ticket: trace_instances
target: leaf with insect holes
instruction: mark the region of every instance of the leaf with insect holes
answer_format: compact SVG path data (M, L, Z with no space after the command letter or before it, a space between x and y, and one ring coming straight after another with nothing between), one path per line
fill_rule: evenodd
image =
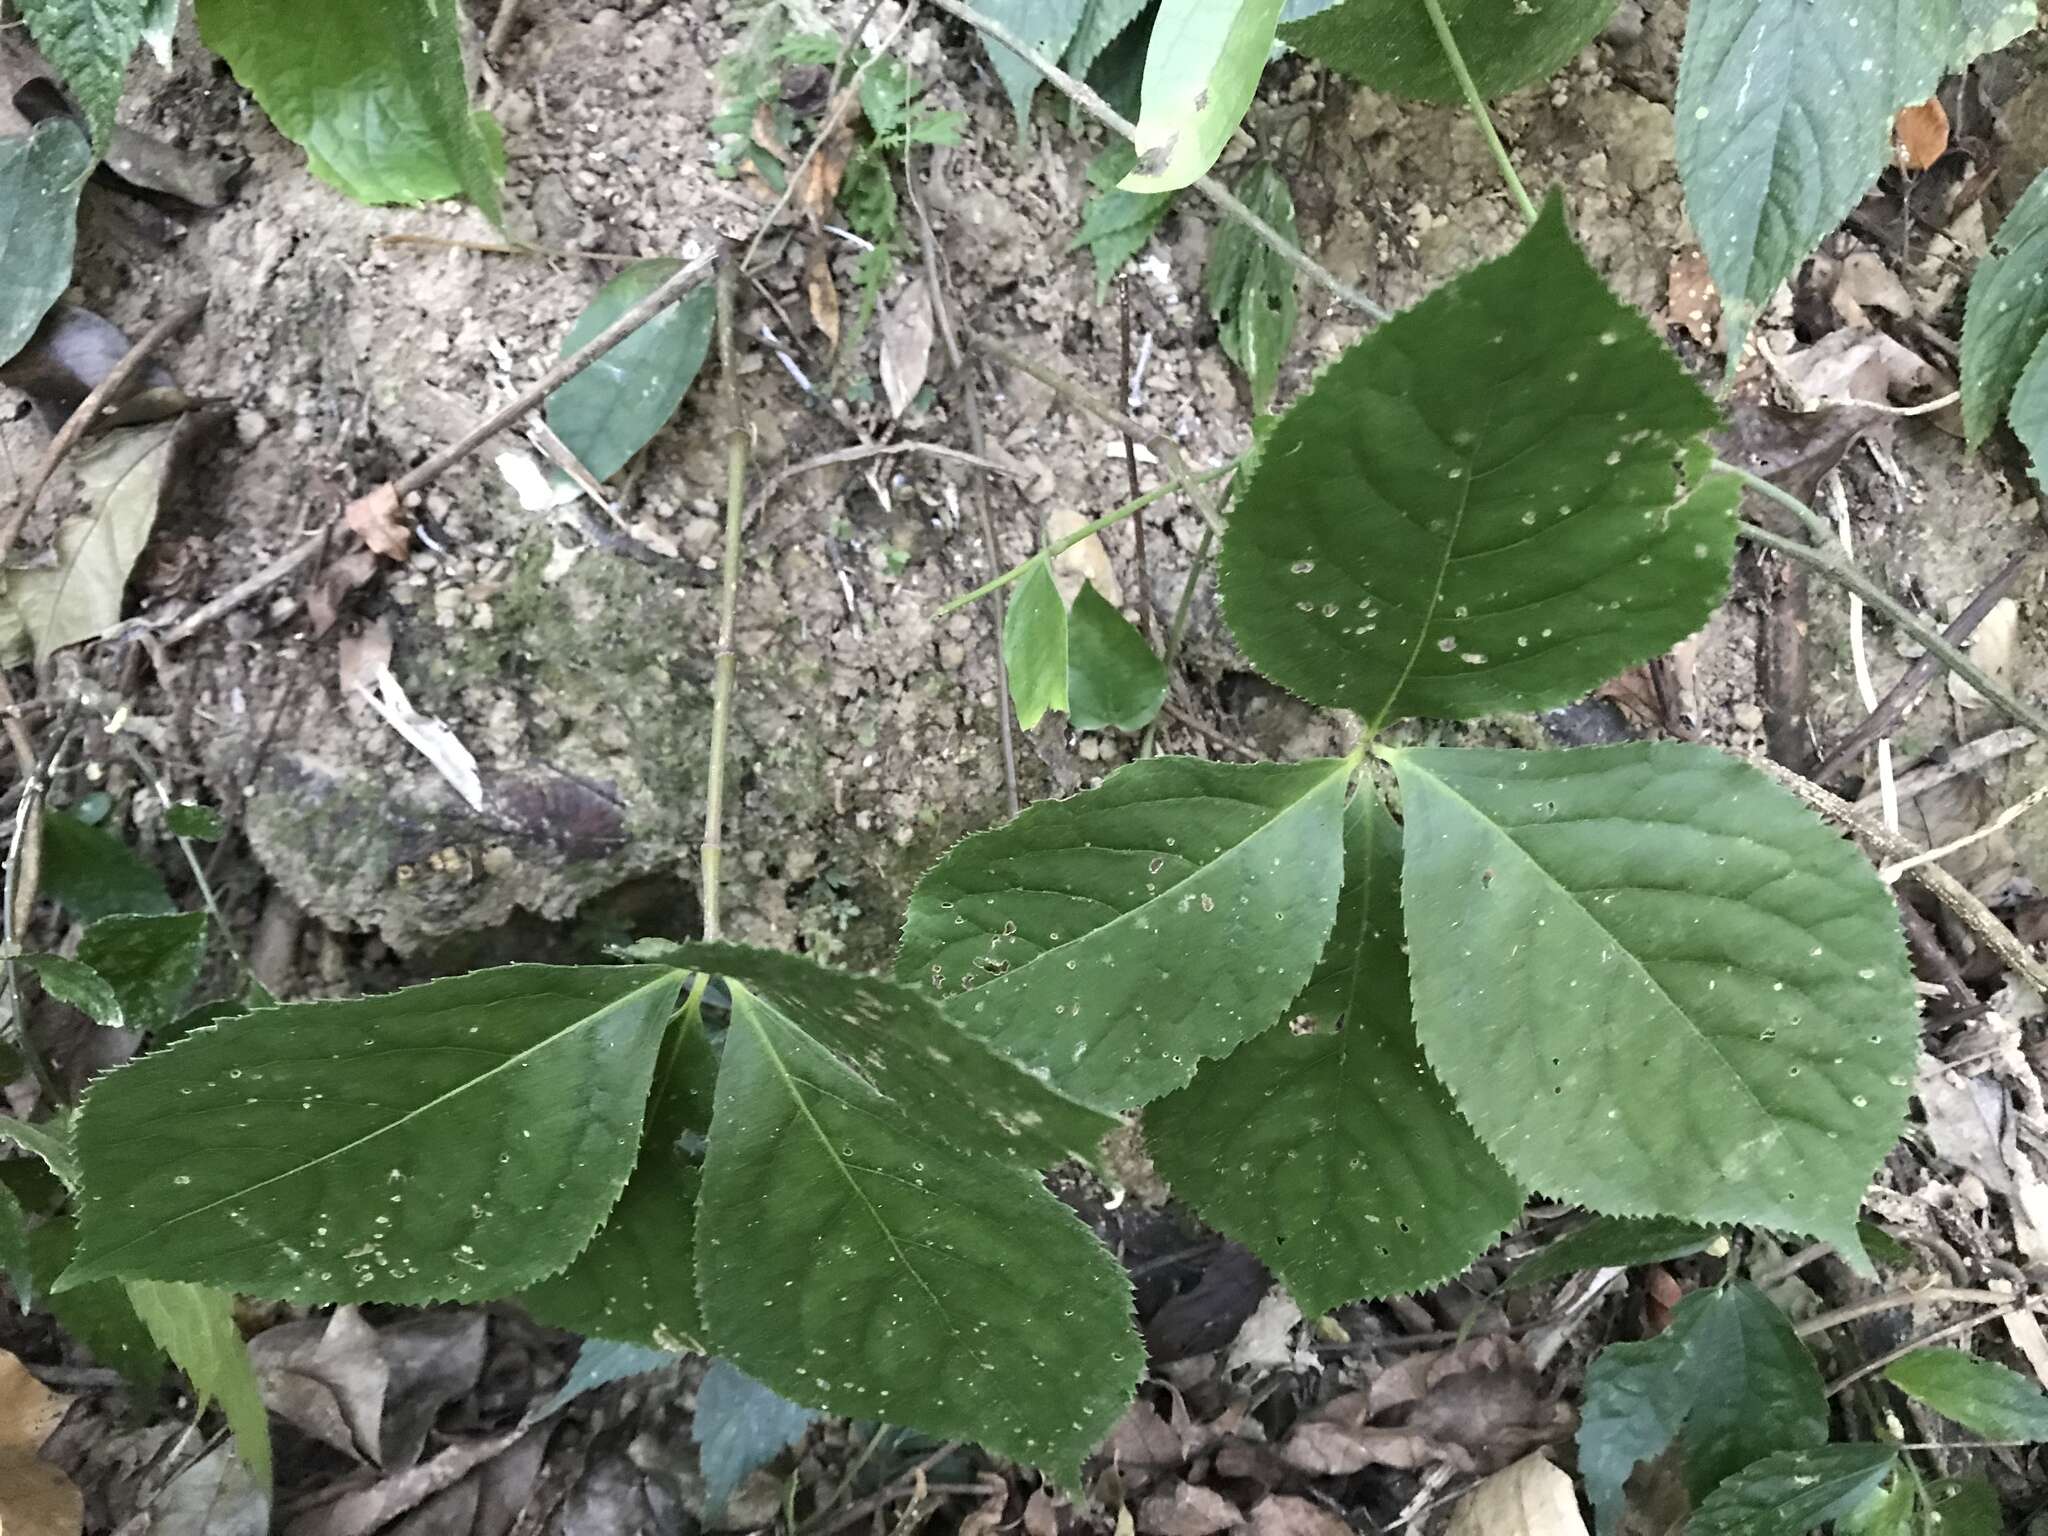
M1675 1441L1681 1446L1685 1484L1696 1501L1755 1459L1781 1450L1824 1445L1829 1431L1824 1385L1811 1356L1781 1310L1752 1285L1738 1284L1721 1289L1696 1291L1679 1304L1666 1331L1644 1342L1609 1345L1595 1358L1587 1376L1583 1419L1578 1436L1580 1466L1602 1536L1615 1528L1623 1511L1623 1487L1636 1466L1659 1456Z
M715 287L706 282L663 310L655 319L618 344L549 397L545 415L549 426L598 481L610 480L671 421L697 376L710 347L716 308ZM683 262L664 258L637 263L610 281L589 304L561 346L565 357L587 345L681 270Z
M1114 1118L1081 1108L953 1026L933 1003L909 988L831 972L797 958L722 945L681 945L675 960L726 978L733 1001L698 1214L699 1283L708 1335L737 1367L779 1394L841 1416L883 1418L940 1437L966 1438L1077 1483L1081 1456L1109 1431L1130 1401L1145 1355L1131 1323L1129 1285L1116 1261L1042 1184L1035 1170L1076 1151L1089 1152Z
M1002 648L1012 702L1022 729L1032 730L1048 712L1067 710L1069 672L1067 611L1043 554L1033 559L1012 593L1003 629Z
M125 1022L122 998L113 986L93 968L77 960L53 954L32 952L21 955L21 963L36 975L48 995L79 1010L97 1023L114 1028L123 1027Z
M0 365L12 360L27 344L71 281L79 195L94 158L84 133L69 119L55 118L40 123L26 135L0 138Z
M1697 0L1688 13L1676 107L1677 157L1688 209L1728 316L1726 344L1732 368L1750 323L1822 240L1844 220L1890 162L1894 119L1900 109L1928 99L1943 76L1988 50L2001 47L2035 25L2035 0L1927 0L1876 8L1850 0Z
M127 67L143 37L150 0L20 0L19 10L39 51L58 73L87 120L95 149L103 149L111 136Z
M1126 731L1143 730L1158 714L1169 688L1165 668L1138 629L1089 582L1084 581L1068 617L1068 716L1073 729L1086 731L1113 728Z
M1255 412L1270 409L1280 366L1294 338L1298 309L1293 269L1245 226L1233 221L1218 229L1213 239L1205 281L1211 316L1219 323L1219 344L1249 379ZM1293 199L1284 175L1269 163L1258 162L1240 179L1235 190L1239 199L1293 243L1298 239Z
M1462 89L1428 15L1418 0L1328 0L1305 16L1281 24L1281 41L1373 90L1440 104L1463 104ZM1444 15L1480 93L1491 100L1551 76L1603 28L1617 0L1544 0L1531 4L1503 4L1498 0L1443 0Z
M1703 746L1661 743L1545 752L1434 749L1391 752L1408 810L1404 899L1419 1033L1430 1060L1490 1150L1531 1187L1615 1215L1676 1215L1815 1235L1860 1260L1855 1219L1869 1176L1899 1135L1919 1037L1911 974L1891 893L1853 847L1755 770Z
M527 1289L519 1299L543 1323L599 1338L702 1353L704 1349L695 1273L695 1223L704 1138L709 1133L718 1063L699 1018L687 1014L671 1024L653 1079L639 1156L626 1187L601 1228L566 1270Z
M896 967L898 978L944 999L950 1018L1067 1094L1112 1112L1145 1103L1187 1083L1205 1058L1225 1055L1273 1025L1310 977L1334 921L1342 870L1342 826L1348 761L1234 765L1161 757L1129 765L1072 799L1036 804L1008 824L964 839L923 878L912 897Z
M1463 719L1561 704L1681 640L1705 623L1726 596L1735 536L1736 483L1718 476L1686 495L1673 462L1697 453L1718 412L1638 315L1606 289L1573 240L1556 197L1514 251L1459 278L1361 340L1277 421L1222 537L1219 585L1227 617L1243 651L1265 676L1317 704L1357 711L1371 728L1412 716Z
M216 1400L225 1413L240 1455L257 1483L267 1485L271 1477L271 1451L267 1413L245 1343L235 1323L232 1297L222 1291L194 1284L139 1281L128 1284L128 1296L138 1318L169 1357L189 1378L203 1407Z
M1273 1269L1306 1315L1319 1315L1348 1300L1421 1291L1461 1270L1516 1219L1523 1192L1482 1147L1423 1058L1410 1012L1399 903L1400 829L1369 785L1354 797L1343 822L1345 879L1330 945L1295 1008L1318 1032L1300 1035L1286 1024L1257 1035L1222 1060L1205 1063L1188 1086L1148 1107L1145 1141L1161 1174L1208 1223L1249 1247Z
M1105 147L1088 168L1087 180L1096 189L1086 204L1081 225L1067 248L1071 251L1088 248L1094 261L1098 303L1106 300L1112 280L1147 245L1178 196L1175 192L1137 193L1122 190L1117 183L1136 165L1136 153L1126 141L1118 140Z
M1637 1219L1597 1216L1549 1244L1518 1267L1507 1282L1513 1288L1528 1288L1588 1270L1610 1267L1635 1267L1687 1256L1709 1247L1720 1233L1716 1228L1663 1217Z
M1860 1507L1883 1482L1895 1465L1896 1453L1887 1446L1868 1444L1837 1444L1780 1452L1756 1461L1719 1486L1696 1510L1686 1529L1687 1536L1799 1536Z
M205 912L156 915L114 915L90 924L80 942L77 960L100 978L119 1001L120 1023L130 1029L151 1030L169 1022L179 1013L197 980L204 957L208 922Z
M461 41L462 11L439 0L344 0L308 7L293 0L195 0L200 36L227 64L281 133L306 151L313 174L364 204L416 204L465 194L496 225L502 225L500 185L506 166L501 133L490 113L471 108Z
M68 812L49 812L43 817L43 893L60 904L73 919L87 922L118 913L164 914L177 910L156 870L137 857L127 844L105 826L91 824Z
M1252 102L1272 48L1283 0L1163 0L1151 32L1142 88L1142 109L1136 125L1137 167L1120 183L1124 190L1142 194L1172 191L1191 185L1215 164Z
M1059 59L1076 33L1090 0L980 0L976 8L989 19L1002 24L1043 57ZM1006 46L984 35L983 41L991 63L1012 104L1020 136L1027 132L1034 95L1044 78L1040 71Z
M2048 1396L2037 1383L2005 1367L1957 1349L1922 1348L1895 1361L1885 1369L1885 1379L1940 1414L1989 1439L2008 1441L2048 1441Z
M312 1002L258 1010L192 1034L98 1079L87 1092L75 1136L84 1185L79 1256L65 1284L105 1277L189 1280L300 1302L383 1301L409 1303L500 1297L564 1267L582 1250L624 1186L635 1159L652 1072L681 978L670 968L509 966L357 1000Z

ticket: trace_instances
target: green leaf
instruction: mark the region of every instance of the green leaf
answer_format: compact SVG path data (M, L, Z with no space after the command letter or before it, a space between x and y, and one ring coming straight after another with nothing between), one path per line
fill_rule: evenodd
M1616 1215L1674 1215L1812 1234L1855 1254L1855 1216L1870 1174L1898 1137L1918 1044L1917 1009L1896 910L1888 890L1855 849L1755 770L1702 746L1658 743L1565 751L1418 750L1393 753L1408 815L1404 895L1419 1033L1431 1061L1492 1152L1532 1187Z
M1002 24L1043 57L1059 59L1075 35L1090 0L982 0L977 9L988 18ZM984 35L983 42L992 64L1012 104L1020 136L1027 133L1034 94L1044 78L1038 69L1007 47Z
M25 1311L34 1309L37 1302L37 1288L41 1278L33 1260L27 1216L13 1190L0 1184L0 1267L4 1267L19 1306Z
M1186 187L1211 170L1253 101L1272 47L1283 0L1163 0L1152 28L1135 142L1139 165L1120 185L1133 193L1158 193Z
M646 1126L637 1163L618 1203L590 1243L566 1270L529 1288L520 1299L541 1322L602 1339L650 1345L668 1351L704 1352L695 1273L695 1225L703 1143L710 1129L718 1064L700 1019L688 1013L670 1026L649 1094Z
M1682 1300L1665 1332L1645 1342L1610 1345L1596 1357L1588 1373L1578 1444L1581 1470L1602 1534L1613 1530L1622 1512L1624 1483L1638 1464L1660 1455L1676 1438L1683 1448L1685 1483L1695 1502L1751 1462L1777 1451L1825 1445L1829 1428L1825 1388L1812 1358L1782 1312L1751 1284L1739 1284L1695 1293Z
M1107 1433L1129 1402L1144 1363L1121 1267L1030 1169L1061 1147L1089 1146L1108 1119L1078 1109L948 1024L932 1005L908 989L828 972L800 960L725 946L693 945L678 953L727 979L734 999L698 1213L698 1269L707 1331L734 1364L779 1394L838 1415L890 1420L936 1436L967 1438L1077 1485L1082 1455Z
M258 1485L271 1482L271 1452L267 1414L245 1343L235 1323L232 1298L225 1292L200 1285L138 1281L127 1285L128 1297L144 1327L191 1382L203 1410L208 1403L218 1401L226 1416L240 1456Z
M1229 622L1244 652L1265 675L1314 703L1357 711L1371 727L1414 715L1461 719L1559 704L1681 640L1705 623L1727 593L1738 489L1719 476L1683 500L1674 465L1716 423L1717 411L1635 312L1610 294L1577 248L1556 197L1513 253L1471 271L1356 343L1280 420L1239 498L1222 542L1220 588Z
M197 803L183 802L172 805L166 813L166 824L175 836L209 842L217 842L225 833L225 821L217 809Z
M112 133L127 66L143 37L149 0L20 0L19 10L44 58L56 69L89 123L94 150L104 149Z
M1553 1242L1520 1265L1509 1279L1510 1287L1533 1287L1586 1270L1613 1266L1634 1267L1692 1255L1712 1244L1720 1230L1670 1218L1635 1219L1598 1216Z
M2048 335L2048 173L2037 177L2001 223L1988 253L1979 263L1970 283L1962 348L1961 373L1962 407L1969 446L1975 450L1995 431L2018 383Z
M144 0L142 41L147 44L160 66L167 70L173 66L173 43L183 0Z
M55 118L42 121L28 135L0 138L0 365L15 359L71 281L79 195L95 158L84 133L69 119Z
M1696 1509L1686 1536L1798 1536L1861 1506L1892 1471L1897 1456L1889 1447L1868 1444L1839 1444L1777 1453L1756 1461L1723 1484Z
M1086 248L1092 253L1096 274L1098 303L1106 300L1112 280L1146 246L1178 196L1174 192L1138 193L1122 191L1117 184L1136 164L1136 153L1126 141L1118 140L1107 146L1092 163L1086 177L1096 189L1085 206L1082 225L1067 248L1071 251Z
M20 957L22 964L35 973L48 995L81 1011L97 1023L116 1028L123 1027L125 1021L121 996L109 982L90 966L79 961L48 953L26 953Z
M1137 628L1090 583L1084 582L1069 616L1068 647L1068 715L1074 729L1140 731L1156 717L1166 697L1168 682L1164 666Z
M309 8L297 0L195 0L201 39L227 61L237 80L252 93L281 133L306 150L313 174L365 204L421 203L464 194L495 224L503 224L499 186L506 164L498 126L488 113L471 109L460 41L461 9L442 0L339 0Z
M619 344L548 398L547 423L598 480L610 480L671 421L703 365L710 344L716 309L715 288L706 282L667 308L653 321ZM682 269L683 263L668 258L639 262L608 283L586 309L561 346L564 357L585 346Z
M1219 343L1250 381L1255 412L1270 410L1280 366L1293 340L1298 312L1293 269L1247 227L1232 220L1216 231L1205 278L1210 312L1219 325ZM1298 243L1294 203L1285 176L1267 162L1257 162L1234 189L1242 202L1290 240Z
M1257 1035L1224 1060L1205 1063L1191 1084L1147 1109L1144 1138L1159 1170L1208 1223L1251 1248L1275 1271L1305 1313L1317 1316L1349 1300L1425 1290L1463 1269L1515 1219L1523 1193L1481 1146L1423 1059L1409 1007L1399 904L1400 830L1369 785L1354 797L1344 819L1345 880L1332 939L1303 997L1297 1027L1321 1025L1315 1034L1281 1026Z
M1344 0L1305 19L1283 23L1279 35L1285 43L1375 90L1441 104L1463 104L1463 92L1420 0ZM1491 99L1551 76L1604 28L1616 0L1545 0L1531 4L1501 4L1499 0L1444 0L1443 11L1479 91Z
M39 1159L69 1190L76 1192L80 1184L80 1171L63 1118L35 1124L0 1114L0 1141L10 1142Z
M586 1338L564 1383L536 1408L528 1410L527 1423L543 1422L583 1395L613 1383L665 1369L683 1358L679 1353L648 1349L638 1345Z
M1944 1416L1991 1440L2048 1441L2048 1395L2034 1382L2005 1367L1956 1349L1923 1347L1888 1365L1883 1375L1889 1382Z
M380 997L266 1008L199 1032L98 1079L87 1092L76 1135L85 1188L80 1257L64 1284L105 1277L185 1279L298 1302L464 1300L500 1297L564 1267L585 1246L632 1171L654 1062L679 989L679 973L662 967L511 967L433 982Z
M1086 80L1094 64L1107 48L1126 32L1150 4L1150 0L1086 0L1085 7L1065 52L1064 66L1075 77Z
M117 999L120 1022L126 1028L149 1030L171 1022L196 984L204 957L208 919L204 912L158 915L116 915L100 919L87 928L79 946L78 963L97 975Z
M137 857L118 836L104 826L92 825L67 812L47 812L43 821L43 893L63 906L75 920L87 922L120 913L167 914L176 910L157 871Z
M699 1447L707 1507L719 1512L752 1472L771 1463L805 1434L818 1415L784 1398L723 1359L713 1361L700 1384L690 1434Z
M1125 766L1098 787L1063 801L1041 802L1007 824L965 839L925 876L911 899L896 970L904 982L929 986L958 1024L1077 1099L1113 1111L1149 1102L1188 1082L1204 1058L1224 1055L1274 1024L1311 975L1335 918L1341 875L1344 795L1351 764L1337 760L1251 766L1162 757Z
M1068 706L1068 615L1043 554L1033 559L1013 590L1004 624L1002 644L1012 702L1023 730L1034 729L1049 711L1064 711Z
M97 1363L120 1373L138 1402L153 1403L162 1382L166 1357L136 1313L125 1285L109 1279L42 1296L41 1303L71 1337L81 1344ZM45 1222L29 1234L30 1263L46 1290L51 1279L62 1274L71 1261L76 1243L76 1223L67 1218Z
M1988 1481L1975 1477L1928 1484L1925 1497L1926 1506L1939 1520L1939 1525L1931 1528L1942 1536L2000 1536L2005 1529L2000 1499Z
M2032 473L2038 484L2048 478L2048 341L2044 339L2020 376L2011 398L2009 415L2016 435L2029 452Z
M1912 1477L1895 1475L1888 1484L1874 1492L1866 1503L1838 1519L1835 1528L1836 1536L1914 1536L1918 1485Z
M1676 108L1677 156L1688 207L1730 322L1726 342L1731 367L1739 359L1749 323L1827 234L1843 221L1889 162L1895 113L1930 96L1942 77L1987 49L2001 47L2034 25L2034 0L1916 0L1876 10L1858 0L1701 0L1689 9Z

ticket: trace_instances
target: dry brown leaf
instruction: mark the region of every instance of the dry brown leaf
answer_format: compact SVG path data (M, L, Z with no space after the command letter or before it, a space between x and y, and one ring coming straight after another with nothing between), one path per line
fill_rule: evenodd
M1916 308L1911 296L1898 276L1874 251L1855 251L1842 260L1836 286L1837 299L1849 299L1861 310L1878 309L1903 317L1912 317Z
M1967 643L1973 661L1996 681L2006 681L2011 674L2020 636L2020 605L2015 599L2008 597L1996 603ZM1985 708L1988 702L1973 686L1951 672L1948 679L1949 693L1959 705L1967 709Z
M1932 167L1947 150L1950 140L1950 123L1946 112L1938 98L1931 98L1926 102L1903 109L1896 116L1894 130L1896 162L1904 169L1919 171Z
M1303 1320L1301 1309L1281 1287L1274 1287L1242 1326L1227 1353L1224 1365L1226 1371L1249 1370L1267 1372L1291 1366L1295 1360L1293 1333Z
M382 1417L391 1374L380 1350L378 1335L354 1306L342 1306L328 1320L311 1319L280 1325L250 1340L249 1351L267 1407L307 1435L359 1460L382 1464Z
M73 1399L48 1389L11 1353L0 1351L0 1536L78 1536L83 1520L83 1497L62 1471L36 1457L43 1443L64 1419Z
M1022 1519L1026 1536L1058 1536L1058 1523L1054 1501L1042 1485L1033 1491L1027 1499Z
M1091 534L1054 557L1051 569L1055 584L1063 600L1071 605L1084 583L1090 583L1114 607L1121 607L1122 593L1110 556L1100 534ZM1089 519L1080 511L1068 506L1059 506L1047 518L1047 540L1050 545L1062 542L1083 527Z
M1252 1508L1250 1519L1252 1536L1353 1536L1352 1527L1329 1510L1309 1499L1284 1495L1268 1495Z
M920 278L910 284L881 324L879 340L881 378L893 418L902 418L927 382L936 332L932 297L927 283Z
M1882 331L1845 329L1830 333L1813 346L1781 358L1778 369L1807 404L1908 402L1936 389L1941 380L1928 363Z
M1164 1420L1150 1404L1142 1398L1134 1402L1107 1439L1104 1448L1118 1466L1143 1469L1176 1466L1186 1459L1187 1451L1182 1433Z
M1712 281L1703 252L1697 247L1689 247L1672 257L1667 274L1666 320L1683 331L1705 348L1715 345L1722 308L1718 289Z
M1568 1405L1545 1397L1537 1372L1525 1367L1506 1370L1474 1370L1436 1382L1427 1396L1411 1408L1405 1426L1445 1449L1468 1453L1471 1464L1482 1472L1498 1469L1542 1446L1567 1439L1576 1427L1576 1416Z
M1318 1476L1348 1475L1373 1466L1412 1470L1447 1462L1459 1472L1475 1470L1470 1457L1455 1447L1437 1444L1418 1432L1403 1428L1351 1427L1341 1423L1311 1420L1296 1425L1280 1448L1283 1458L1297 1470Z
M1241 1517L1235 1506L1213 1489L1182 1484L1145 1498L1136 1515L1137 1529L1146 1536L1214 1536L1239 1524Z
M834 350L839 346L841 335L841 304L825 243L820 239L812 242L807 260L805 286L810 313L817 328Z
M352 501L344 511L345 521L369 549L391 560L404 561L409 557L411 549L411 530L403 518L396 486L385 484Z
M1009 1487L1000 1475L993 1473L984 1473L981 1480L987 1491L981 1506L966 1516L959 1526L958 1536L991 1536L1001 1528L1009 1497Z
M856 126L861 116L856 107L847 113L844 120L822 141L795 181L792 201L814 227L822 223L832 208L842 185L850 158L857 144Z
M1460 1502L1453 1512L1446 1536L1586 1536L1587 1530L1569 1477L1541 1455L1532 1455L1487 1478Z
M778 131L774 102L764 99L757 108L751 127L750 136L753 143L770 155L786 168L793 163L794 156Z
M325 634L338 621L342 600L351 592L367 584L375 575L378 565L378 556L366 547L336 559L329 560L307 592L305 598L313 633L317 637Z
M62 1421L73 1400L42 1385L14 1355L0 1349L0 1450L34 1453Z
M338 676L343 688L348 691L367 690L375 687L377 677L389 666L393 656L393 639L388 623L381 619L362 626L342 639L338 648Z

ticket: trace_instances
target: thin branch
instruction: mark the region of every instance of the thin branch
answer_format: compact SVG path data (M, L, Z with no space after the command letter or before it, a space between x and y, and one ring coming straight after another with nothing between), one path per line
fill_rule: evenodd
M1795 1325L1797 1335L1806 1338L1863 1318L1898 1309L1934 1303L2003 1305L2009 1303L2024 1303L2025 1298L2004 1292L1959 1287L1934 1286L1902 1290L1867 1299L1819 1314Z
M1139 590L1138 605L1141 634L1150 645L1155 627L1154 602L1150 573L1146 520L1140 512L1133 525L1135 561ZM1133 403L1132 307L1128 274L1119 278L1120 342L1120 387L1126 404ZM1143 493L1135 440L1126 432L1122 438L1127 476L1128 499L1134 501Z
M720 396L728 438L728 486L719 627L716 655L705 826L701 870L704 937L709 942L721 938L720 881L726 761L736 666L735 626L741 561L750 437L740 414L734 336L734 304L738 273L738 262L728 261L719 271L717 337L721 368Z
M2001 812L1992 822L1950 842L1906 859L1886 864L1879 869L1880 877L1889 883L1926 865L1945 858L1995 835L2048 799L2048 784L2043 784L2020 801Z
M1866 711L1875 714L1878 699L1869 668L1866 626L1866 607L1861 597L1852 592L1849 597L1848 618L1852 670L1857 693ZM1882 813L1885 825L1894 832L1900 831L1899 807L1890 740L1881 736L1876 745ZM1854 560L1853 530L1839 472L1827 478L1844 560Z
M1214 551L1216 536L1212 530L1205 528L1183 585L1171 623L1163 659L1164 667L1171 688L1176 676L1176 668L1190 618L1193 598L1199 581ZM1147 727L1140 743L1139 756L1145 758L1154 755L1157 746L1159 721L1156 717Z
M1423 4L1452 71L1465 97L1469 110L1481 129L1502 176L1526 222L1535 224L1538 213L1491 118L1485 99L1474 82L1439 0L1423 0Z
M1830 1398L1912 1353L1983 1326L2022 1310L2025 1301L2017 1297L2007 1297L2003 1304L1945 1326L1899 1346L1856 1368L1829 1385L1826 1394Z
M931 0L932 4L958 18L1017 54L1086 114L1130 142L1136 143L1137 128L1113 109L1098 93L1060 68L1008 26L957 0ZM1336 277L1248 207L1212 176L1204 175L1191 184L1226 214L1246 227L1295 270L1375 321L1385 321L1390 313L1358 288Z
M173 831L173 835L194 879L204 905L230 954L246 981L261 986L236 940L189 838ZM123 707L106 725L108 734L116 738L167 816L174 806L166 784L160 780L136 744L133 734L122 728Z
M485 50L487 56L495 58L502 53L519 18L523 0L500 0L500 4L486 39Z

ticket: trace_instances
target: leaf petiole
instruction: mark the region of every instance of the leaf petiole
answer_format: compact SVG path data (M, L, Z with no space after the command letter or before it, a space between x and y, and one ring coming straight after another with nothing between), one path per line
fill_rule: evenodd
M1485 101L1472 77L1442 8L1441 0L1422 0L1452 70L1507 185L1525 221L1532 225L1537 221L1538 211L1521 180L1509 154L1492 121Z

